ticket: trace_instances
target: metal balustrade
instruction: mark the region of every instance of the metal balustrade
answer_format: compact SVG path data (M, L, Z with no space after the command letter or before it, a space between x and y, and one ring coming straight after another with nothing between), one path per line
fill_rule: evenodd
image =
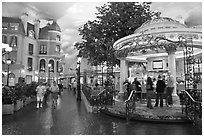
M125 100L126 106L126 120L129 120L132 116L136 108L136 102L135 104L136 96L136 90L132 90L130 95L129 96L127 100Z
M188 89L188 91L186 90L182 90L181 93L181 97L180 95L181 99L180 97L182 108L182 113L185 113L189 118L190 119L195 123L193 124L198 124L200 120L201 122L202 120L202 92L198 90L196 90Z

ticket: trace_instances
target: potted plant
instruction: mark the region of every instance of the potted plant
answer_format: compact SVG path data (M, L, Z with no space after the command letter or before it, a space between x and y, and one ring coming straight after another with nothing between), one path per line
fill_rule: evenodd
M2 112L3 116L5 114L13 114L14 112L14 95L15 97L13 90L9 87L8 86L4 86L2 89Z

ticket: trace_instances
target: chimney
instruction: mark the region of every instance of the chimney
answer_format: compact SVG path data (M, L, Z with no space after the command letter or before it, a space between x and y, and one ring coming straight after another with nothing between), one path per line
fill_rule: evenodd
M29 15L25 12L21 15L20 19L22 20L25 32L26 36L27 34L27 27L28 17Z
M37 40L39 38L39 34L40 24L40 20L39 19L35 19L34 23L35 29L35 34Z

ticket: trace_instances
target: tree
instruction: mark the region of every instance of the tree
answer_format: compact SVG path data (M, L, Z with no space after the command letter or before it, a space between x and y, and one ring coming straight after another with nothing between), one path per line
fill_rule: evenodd
M147 3L145 2L140 4L137 2L111 2L109 3L104 5L100 7L95 7L98 11L98 13L96 13L96 20L92 21L89 21L82 26L84 27L79 28L80 35L82 36L83 41L75 44L75 47L79 50L81 50L82 56L83 57L87 58L92 65L97 65L105 61L112 65L118 64L120 62L118 62L114 53L115 52L113 46L114 42L121 38L134 33L135 30L142 25L146 21L158 16L158 14L159 13L150 11L150 4L152 3Z

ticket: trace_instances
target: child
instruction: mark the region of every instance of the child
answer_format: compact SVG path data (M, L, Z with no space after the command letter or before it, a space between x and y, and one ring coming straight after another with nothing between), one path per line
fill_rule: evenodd
M36 107L38 110L39 106L42 108L42 106L44 95L46 91L45 85L44 87L42 83L43 82L40 82L36 89L37 95L37 106Z

